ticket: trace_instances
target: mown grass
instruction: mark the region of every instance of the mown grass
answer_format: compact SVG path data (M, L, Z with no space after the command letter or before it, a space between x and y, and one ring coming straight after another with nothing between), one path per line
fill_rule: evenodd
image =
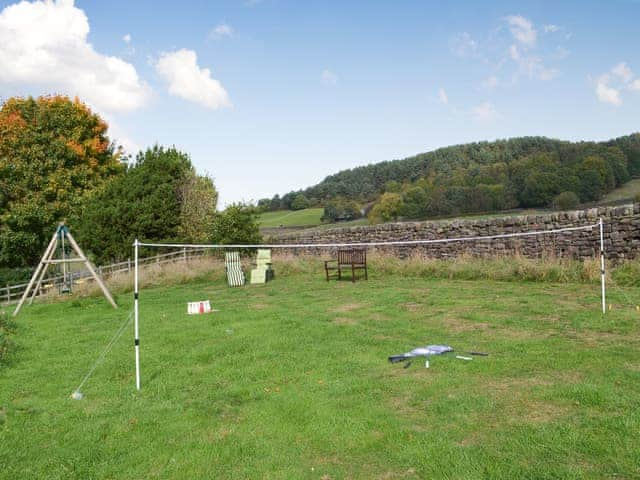
M258 219L260 227L278 227L282 226L287 227L296 227L320 225L322 223L321 218L323 214L323 208L309 208L296 211L283 211L265 212L261 214Z
M600 314L597 283L466 280L431 277L410 263L385 270L374 261L368 282L325 282L315 262L276 261L277 279L267 285L227 289L220 271L200 272L180 285L145 288L141 293L142 391L135 391L131 327L82 390L86 398L76 402L68 397L131 309L131 295L119 295L121 309L113 310L99 297L28 307L20 314L14 336L18 348L10 365L0 370L0 478L318 478L455 478L638 478L640 474L640 413L637 400L640 393L640 316L626 301L640 299L640 288L610 289L611 312ZM488 351L491 356L467 362L436 357L428 370L417 363L407 370L387 362L386 357L427 343L448 343L457 348ZM186 301L210 299L219 312L200 316L186 316Z
M4 312L0 311L0 367L8 362L10 354L12 354L15 347L12 337L15 331L15 323L10 318L8 312Z

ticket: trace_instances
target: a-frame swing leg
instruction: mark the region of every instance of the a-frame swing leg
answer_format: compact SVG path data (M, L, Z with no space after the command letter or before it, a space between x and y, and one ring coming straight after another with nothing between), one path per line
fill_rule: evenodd
M92 275L94 279L101 288L103 293L109 302L114 308L118 308L115 302L106 286L103 282L101 278L98 276L90 262L86 257L83 252L73 238L71 234L67 230L66 235L72 247L78 256L84 261L85 265Z
M18 314L26 299L27 298L36 278L39 276L45 265L44 261L49 257L52 251L54 251L55 247L57 243L57 238L58 232L56 231L53 236L39 264L31 278L29 283L15 309L13 313L14 318Z
M44 266L29 300L29 306L33 303L35 297L40 288L42 280L44 279L50 263L47 262L54 256L57 245L57 241L56 244L51 250L48 258L44 259L43 258Z

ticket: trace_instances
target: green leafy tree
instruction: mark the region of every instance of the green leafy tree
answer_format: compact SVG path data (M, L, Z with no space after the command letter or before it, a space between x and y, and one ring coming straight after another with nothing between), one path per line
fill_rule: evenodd
M308 208L309 208L310 204L309 200L307 198L304 194L300 193L296 195L295 196L291 203L291 209L294 210L302 210Z
M429 198L425 190L417 185L408 189L402 196L402 206L400 214L405 218L414 219L419 219L427 216L429 206Z
M209 239L212 243L219 244L256 244L261 243L262 239L259 228L257 212L255 206L238 203L234 203L221 212L215 215L212 225Z
M396 193L384 193L371 210L369 214L369 221L372 223L376 223L394 221L399 217L402 207L402 198L400 194Z
M123 174L124 168L120 160L120 153L109 140L106 134L108 125L80 101L61 96L46 96L35 98L10 98L0 106L0 266L10 267L29 266L35 264L41 255L58 222L64 220L77 212L84 197L99 187L108 179Z
M607 191L607 169L604 160L598 156L593 155L585 158L580 164L578 168L579 187L580 197L583 202L587 202L597 200Z
M577 208L580 202L578 195L574 192L570 191L562 192L555 197L553 201L553 207L558 210L569 210Z
M324 222L330 222L354 220L362 216L359 205L355 201L339 198L338 199L330 201L325 205L321 220Z
M193 243L204 243L209 235L212 223L216 213L218 194L212 179L207 176L200 176L191 170L185 174L183 181L177 183L177 191L180 204L180 223L178 229L178 237L183 241Z
M213 220L212 216L217 198L217 193L212 181L205 177L196 177L188 155L174 148L154 147L138 154L134 164L128 168L126 174L111 181L89 198L77 219L73 224L85 250L90 251L98 262L130 258L134 239L163 242L201 239L203 232L207 233Z

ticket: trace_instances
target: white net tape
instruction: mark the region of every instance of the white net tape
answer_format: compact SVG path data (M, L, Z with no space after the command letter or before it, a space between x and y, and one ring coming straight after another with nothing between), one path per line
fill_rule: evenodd
M466 241L474 241L498 239L541 235L584 230L592 230L599 227L599 223L584 226L570 227L566 227L554 229L480 236L472 236L432 239L385 241L362 242L346 243L303 243L293 244L289 243L277 244L233 244L229 245L217 244L193 244L171 243L150 243L138 242L137 245L143 247L178 248L203 248L222 249L245 248L326 248L361 247L394 246L405 246L444 243Z

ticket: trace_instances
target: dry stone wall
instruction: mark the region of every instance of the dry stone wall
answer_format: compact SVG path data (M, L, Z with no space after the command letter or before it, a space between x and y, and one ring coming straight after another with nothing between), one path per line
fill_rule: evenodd
M604 223L605 252L609 259L620 260L640 256L640 203L614 207L604 207L585 210L474 220L435 221L391 223L378 225L325 229L317 229L274 235L269 239L272 243L290 244L347 243L455 238L474 236L486 236L594 225L602 218ZM541 257L547 255L580 259L593 258L599 254L599 228L595 225L593 229L522 237L440 243L421 245L376 247L381 251L392 253L400 257L418 254L430 257L444 258L462 255L486 256L519 254L529 257ZM299 248L295 252L330 254L334 248Z

